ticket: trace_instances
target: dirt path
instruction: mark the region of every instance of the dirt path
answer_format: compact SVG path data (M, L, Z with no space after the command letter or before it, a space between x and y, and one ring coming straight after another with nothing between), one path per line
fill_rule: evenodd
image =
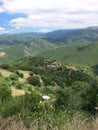
M78 70L74 65L73 66L69 66L65 67L73 70Z
M9 71L4 69L0 69L0 73L5 77L9 77L10 73L11 74L13 73Z

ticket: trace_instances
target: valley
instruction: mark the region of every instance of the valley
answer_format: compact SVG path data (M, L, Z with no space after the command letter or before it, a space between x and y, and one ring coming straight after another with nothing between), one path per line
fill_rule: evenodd
M97 112L96 108L98 107L98 60L98 41L97 37L98 33L97 27L90 27L83 29L59 30L47 33L28 33L9 35L1 35L0 38L0 130L13 130L17 129L22 130L68 130L98 130L98 121ZM48 99L42 98L44 97L48 97Z

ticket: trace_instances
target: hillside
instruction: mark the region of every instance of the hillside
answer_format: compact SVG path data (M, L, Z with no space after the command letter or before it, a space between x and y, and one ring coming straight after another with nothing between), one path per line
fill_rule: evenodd
M27 41L32 40L33 37L44 35L42 33L32 32L27 32L29 33L24 33L10 34L6 34L0 35L0 45L6 45L7 46L20 44Z
M12 34L14 35L8 34L0 35L0 63L12 61L19 58L26 56L35 56L39 53L49 50L49 51L42 54L40 55L44 56L45 54L46 58L48 55L50 58L57 59L58 61L82 63L85 64L96 64L97 62L96 58L97 56L97 49L93 49L96 48L98 48L96 43L95 45L91 44L94 43L96 41L98 41L98 27L87 27L89 28L79 29L69 29L53 31L45 34L41 33L33 33L35 32L26 33ZM64 46L61 47L61 45L66 45L66 44L71 46L64 47ZM80 49L82 48L82 44L84 44L85 42L85 44L83 48L87 48L85 49ZM94 62L91 61L91 58L88 57L92 57ZM92 45L88 45L88 43L92 43L90 44ZM76 45L74 46L71 45ZM77 54L77 58L76 56ZM51 50L52 49L54 50ZM81 61L80 60L81 58Z
M85 44L72 45L60 46L56 48L52 49L48 51L46 51L38 55L38 56L45 57L57 60L58 61L64 63L80 64L84 65L82 64L91 65L89 66L98 64L97 58L98 56L98 42L95 43Z
M57 130L61 129L64 130L67 128L70 130L74 130L78 125L79 130L89 130L92 125L92 130L94 130L97 125L95 125L95 111L94 109L98 103L97 99L98 91L97 81L94 79L92 70L91 70L85 66L85 68L77 68L76 66L72 67L65 66L58 62L54 60L48 58L32 57L26 57L15 61L10 64L1 64L0 67L0 124L0 129L7 130L5 129L14 130L13 128L21 130L24 128L24 130L34 129L35 130L41 129L44 130L49 129L54 130L54 128Z
M8 46L13 45L20 44L24 42L27 42L31 40L35 37L40 37L41 35L42 39L48 40L46 41L51 42L55 44L68 44L83 43L89 43L98 41L98 27L96 26L91 27L78 29L69 29L57 30L46 33L32 32L24 33L10 34L6 34L0 35L0 45L6 45Z
M71 29L59 30L48 33L44 36L46 36L45 40L46 39L49 41L55 42L55 44L70 44L85 43L89 43L98 41L98 28L97 26L93 26L93 27L84 28L80 29Z
M52 48L54 48L55 45L39 37L37 38L32 38L34 39L27 41L29 42L22 42L24 43L14 45L8 46L1 45L0 47L0 51L3 55L4 52L5 55L1 57L0 56L0 61L1 63L6 62L12 61L19 58L27 56L35 56L37 54L46 50L48 50Z

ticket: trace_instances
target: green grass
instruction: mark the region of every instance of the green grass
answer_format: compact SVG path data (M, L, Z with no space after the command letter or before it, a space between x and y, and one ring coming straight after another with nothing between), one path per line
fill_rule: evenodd
M37 54L46 50L48 50L54 47L55 46L51 43L39 37L38 38L34 38L31 40L27 42L15 45L9 46L0 46L0 52L5 52L6 54L5 56L1 57L0 56L0 61L1 63L10 62L14 60L18 59L22 57L29 56L35 56Z
M72 45L62 46L58 47L58 48L47 51L44 52L38 55L38 56L52 58L50 59L55 59L60 62L65 63L81 64L84 65L93 65L98 64L98 41L97 43L87 44Z

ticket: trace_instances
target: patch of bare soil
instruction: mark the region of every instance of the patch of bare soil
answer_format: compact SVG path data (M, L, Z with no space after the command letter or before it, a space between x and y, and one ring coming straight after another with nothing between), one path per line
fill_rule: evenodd
M13 87L11 88L12 94L12 96L15 96L13 97L23 95L25 94L25 91L23 90L16 89Z
M5 77L9 77L10 73L11 74L13 73L9 71L4 69L0 69L0 73Z
M4 52L0 52L0 57L2 57L6 55L6 53Z
M74 65L72 66L67 66L67 68L74 70L78 70Z

